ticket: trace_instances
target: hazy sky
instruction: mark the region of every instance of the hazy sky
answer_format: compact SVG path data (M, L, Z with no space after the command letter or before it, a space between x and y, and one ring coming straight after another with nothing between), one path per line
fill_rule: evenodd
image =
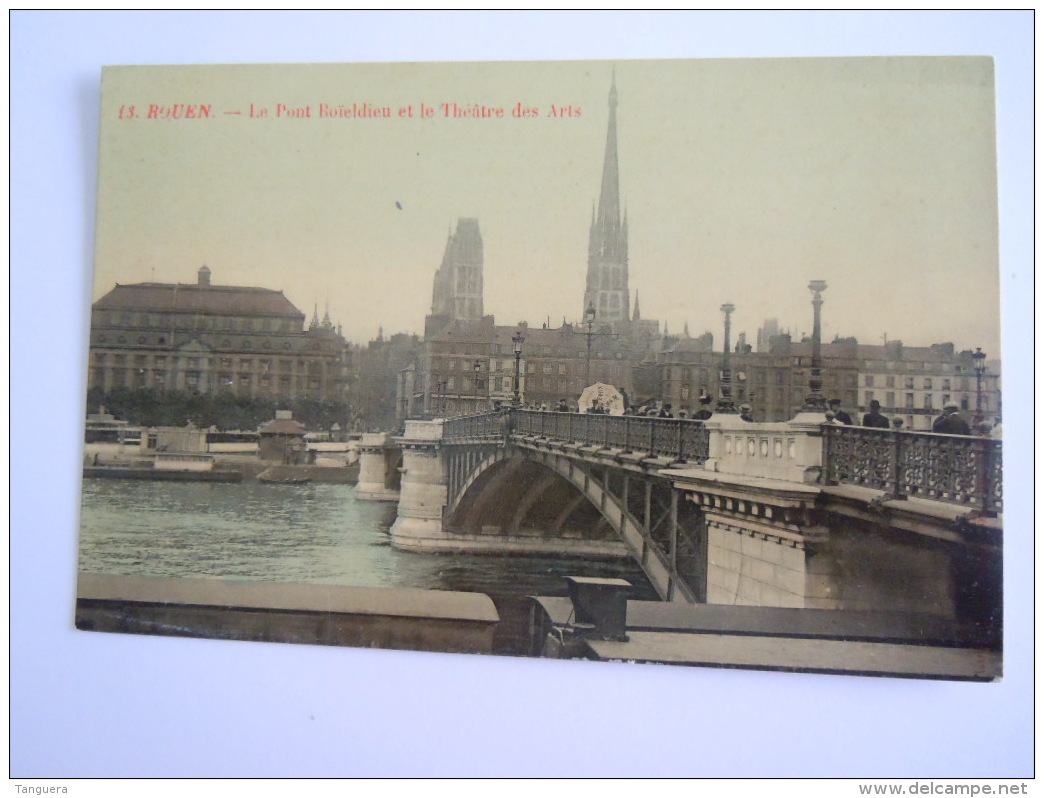
M999 354L998 254L992 61L967 58L818 59L116 68L104 76L95 300L118 282L191 282L205 262L216 283L279 288L309 316L316 302L357 342L395 331L421 332L447 236L459 217L478 217L485 250L485 309L503 323L575 320L581 313L591 212L599 191L612 75L616 75L621 193L630 223L630 291L640 295L642 316L666 321L671 332L712 330L721 346L721 303L734 302L733 331L753 337L766 316L798 335L811 330L810 279L825 278L824 336L855 335L865 344L900 338L910 346L946 341ZM179 103L211 105L210 119L148 119L149 108ZM367 104L390 109L391 118L321 117L321 108ZM503 110L503 118L446 117L444 103ZM279 115L279 106L309 110L310 117ZM539 114L519 119L512 113L519 104Z

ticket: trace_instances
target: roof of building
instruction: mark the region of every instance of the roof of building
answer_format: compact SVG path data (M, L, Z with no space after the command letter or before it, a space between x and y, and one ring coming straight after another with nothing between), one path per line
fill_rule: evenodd
M129 311L199 313L219 315L282 317L303 319L304 315L281 292L263 288L190 284L141 283L125 285L117 284L110 292L93 304L95 310L125 310Z
M274 419L260 428L259 433L264 434L295 435L302 435L306 432L306 427L298 421L290 419Z

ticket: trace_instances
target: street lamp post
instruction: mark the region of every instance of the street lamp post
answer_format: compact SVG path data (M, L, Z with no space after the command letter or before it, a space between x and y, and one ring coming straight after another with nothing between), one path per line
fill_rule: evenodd
M511 339L513 344L515 359L514 384L513 407L519 407L521 403L520 398L520 360L522 348L525 338L521 331L517 331L516 335Z
M807 287L813 294L812 304L814 311L812 342L812 355L811 374L809 382L810 392L806 398L803 411L825 413L827 408L826 401L822 391L823 385L821 355L821 309L823 302L821 294L828 287L824 280L812 280Z
M596 311L593 303L588 305L583 317L583 324L586 328L586 331L574 332L574 334L582 335L586 337L586 361L584 379L584 388L588 387L591 383L591 365L593 338L599 336L617 338L619 334L611 332L594 332L593 328L596 320Z
M724 303L720 309L725 315L724 328L724 343L722 367L720 394L715 411L717 413L737 413L732 397L731 370L731 358L730 354L731 344L730 336L731 328L731 315L736 307L730 303Z
M973 426L974 430L977 434L984 434L983 394L982 389L983 377L985 373L985 365L986 355L979 346L972 355L976 377L976 413Z
M586 337L586 355L585 378L584 387L590 386L590 376L593 335L593 327L596 313L593 302L585 311L584 316L584 322L587 328Z
M438 400L435 404L434 410L437 415L444 415L446 410L446 392L448 385L448 380L445 379L437 381L436 385L438 392Z
M474 383L476 400L475 413L479 412L480 396L480 388L479 375L481 368L481 361L477 359L474 363L474 374L475 372Z

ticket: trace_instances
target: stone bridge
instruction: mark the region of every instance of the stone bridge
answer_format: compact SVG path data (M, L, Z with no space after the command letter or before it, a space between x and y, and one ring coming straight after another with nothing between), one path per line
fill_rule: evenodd
M717 414L707 421L513 410L445 420L408 420L402 437L368 436L361 455L360 497L398 499L398 517L391 531L392 545L405 550L550 553L634 557L662 599L673 602L919 612L984 623L1000 618L1002 506L1000 442L980 438L825 425L821 414L802 414L787 423L747 423L735 415Z

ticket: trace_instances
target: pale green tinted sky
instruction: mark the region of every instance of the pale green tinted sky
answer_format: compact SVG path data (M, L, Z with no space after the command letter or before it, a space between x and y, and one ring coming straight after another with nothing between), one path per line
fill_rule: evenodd
M999 354L997 221L992 62L984 58L831 59L113 68L105 73L95 299L119 282L191 282L204 262L216 283L281 288L309 317L316 302L357 342L395 331L421 331L447 235L459 216L478 217L485 247L485 309L503 323L575 320L581 311L591 210L599 192L612 72L616 71L621 192L630 223L630 288L640 295L643 317L665 320L672 332L712 330L721 346L721 303L734 302L733 331L753 337L766 316L797 334L811 330L810 278L825 278L824 335L856 335L862 343L880 343L883 333L916 346L945 340ZM120 107L134 105L139 116L172 103L210 103L213 117L207 120L117 119ZM390 107L392 119L318 118L320 104ZM446 118L440 105L448 102L504 108L505 118ZM276 118L277 105L311 109L312 118ZM579 108L580 116L549 118L551 105ZM540 115L520 120L510 114L519 102ZM251 104L269 109L268 118L250 119ZM434 118L419 119L421 102L436 109ZM411 106L415 117L400 118L398 109Z

